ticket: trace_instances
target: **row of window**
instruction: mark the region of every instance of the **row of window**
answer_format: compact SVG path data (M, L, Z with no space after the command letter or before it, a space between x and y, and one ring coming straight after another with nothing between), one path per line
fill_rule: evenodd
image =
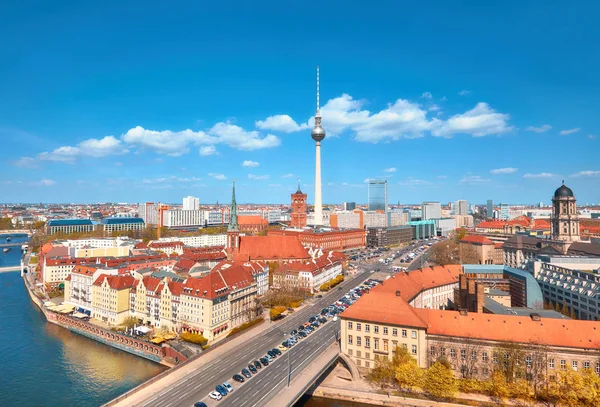
M370 342L372 338L368 337L364 337L364 348L369 349L371 348L371 343L373 343L373 350L378 351L389 352L389 344L388 340L381 340L383 347L380 347L380 338L373 338L373 342ZM354 345L354 338L356 341L356 346L363 346L363 338L360 336L353 337L352 335L348 335L348 345ZM417 354L417 345L411 345L411 353L415 355ZM398 345L398 341L392 341L392 350L396 349ZM401 345L406 349L408 349L408 346L405 342ZM360 351L357 351L357 357L361 357L360 355ZM352 355L352 350L349 350L349 354ZM370 355L367 352L366 355ZM364 356L367 358L370 356Z
M348 330L353 330L354 326L356 331L363 331L363 324L359 323L354 324L352 321L348 321L347 326ZM364 324L364 332L369 333L371 330L371 324ZM408 334L408 329L401 329L401 336L406 339ZM380 332L380 327L377 325L373 325L373 331L376 335ZM416 340L417 336L417 331L412 329L411 334L411 338ZM388 327L384 326L382 329L383 335L388 335L389 331ZM398 328L392 328L392 336L398 336Z

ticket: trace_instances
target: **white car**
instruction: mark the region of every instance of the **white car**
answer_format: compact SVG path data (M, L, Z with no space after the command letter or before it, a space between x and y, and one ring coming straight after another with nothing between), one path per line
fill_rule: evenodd
M233 392L233 388L229 382L225 382L222 384L228 392L229 393Z
M335 322L338 321L338 316L336 315L335 314L332 320Z
M222 395L218 392L216 391L212 391L209 395L210 398L218 401L222 399Z

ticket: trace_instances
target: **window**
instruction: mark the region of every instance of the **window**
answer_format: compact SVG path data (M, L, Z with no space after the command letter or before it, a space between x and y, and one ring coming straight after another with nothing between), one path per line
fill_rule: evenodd
M366 348L370 348L370 339L369 337L365 337L365 346Z
M361 360L356 360L356 362L357 366L361 366Z
M466 351L465 349L461 349L460 352L461 360L466 360Z
M361 338L362 337L358 336L356 338L356 344L357 346L361 346Z
M388 341L386 340L383 341L383 345L384 349L383 349L386 353L388 350Z
M560 360L560 365L561 369L564 369L562 370L566 369L566 361L564 360Z
M360 331L361 327L361 326L357 321L356 326L356 330L359 331Z
M446 352L446 349L443 347L441 347L440 350L440 354L441 356L445 356Z
M365 361L365 367L370 368L370 362L369 361Z
M374 332L375 334L379 333L379 326L374 326Z
M402 329L402 337L405 338L407 337L407 331L406 329Z
M348 355L351 356L353 355L353 350L352 349L348 349Z
M393 336L397 336L398 335L398 331L397 328L393 328L392 330L392 334Z
M352 330L353 327L353 323L349 321L348 324L348 329L351 330Z
M597 362L596 365L595 369L597 374L600 374L600 362Z
M488 358L488 356L487 352L483 351L485 352L482 352L482 360L485 362L487 362Z
M527 367L531 367L532 365L532 360L531 356L527 356L525 359L526 365Z
M554 369L555 367L555 363L554 359L549 359L549 367L550 369Z
M585 369L589 369L590 367L590 363L589 361L585 361L583 362L584 368Z
M370 326L369 324L365 324L365 332L370 332Z
M356 351L356 355L359 359L361 356L361 351L359 350Z
M368 358L366 359L370 358L370 353L369 352L365 352L365 358Z
M388 335L388 329L387 327L383 327L383 333L384 335Z
M471 356L471 360L476 361L477 359L477 353L476 351L472 351Z
M353 343L353 337L352 335L348 335L348 344L352 345Z
M374 341L374 349L377 350L379 349L379 339L375 338Z
M451 348L450 351L450 355L453 359L456 355L456 353L454 348Z
M574 371L578 370L578 361L574 360L572 362L572 366L573 370L576 370Z
M417 337L417 331L413 330L411 334L412 339L416 339Z
M434 346L431 346L430 349L430 354L431 356L435 356L436 352L436 350Z
M415 354L416 356L417 352L417 347L416 345L412 345L411 350L412 354Z
M498 357L497 353L494 353L493 356L493 363L497 364L498 362Z
M487 367L485 367L482 369L482 373L485 375L488 375L489 372Z

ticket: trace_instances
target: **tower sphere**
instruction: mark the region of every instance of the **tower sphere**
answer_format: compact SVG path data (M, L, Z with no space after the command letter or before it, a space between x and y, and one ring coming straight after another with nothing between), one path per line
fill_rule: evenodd
M325 137L325 130L319 125L321 124L315 124L315 126L311 131L311 136L314 141L318 142L322 141Z

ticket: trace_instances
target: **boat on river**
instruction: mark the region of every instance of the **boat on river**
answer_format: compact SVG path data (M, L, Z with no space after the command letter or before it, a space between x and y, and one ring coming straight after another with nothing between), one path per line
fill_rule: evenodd
M3 251L5 253L10 251L10 248L4 248Z

